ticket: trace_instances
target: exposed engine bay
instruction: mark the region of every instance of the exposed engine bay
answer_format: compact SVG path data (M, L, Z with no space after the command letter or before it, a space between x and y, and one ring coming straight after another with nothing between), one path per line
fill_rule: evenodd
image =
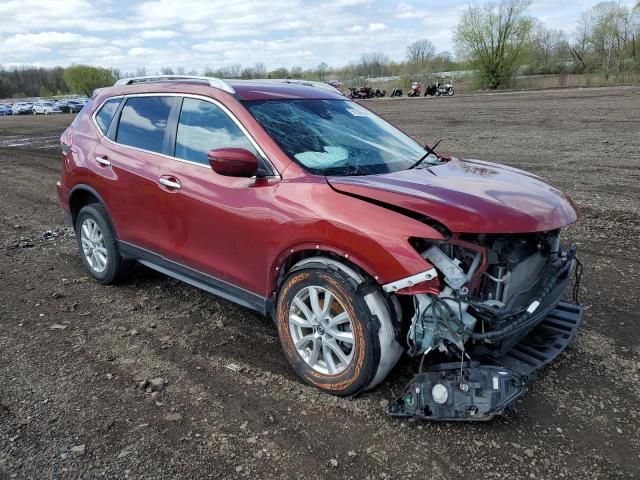
M421 357L419 372L399 399L388 407L390 415L418 417L435 420L486 420L503 411L507 406L526 392L528 379L534 372L557 356L572 340L582 319L582 309L577 300L581 270L574 245L565 250L560 243L560 230L550 232L512 235L453 235L446 243L413 238L413 245L436 270L439 286L432 291L413 294L413 313L406 334L409 355ZM574 273L575 277L573 295L575 304L560 302ZM435 364L432 358L445 360Z

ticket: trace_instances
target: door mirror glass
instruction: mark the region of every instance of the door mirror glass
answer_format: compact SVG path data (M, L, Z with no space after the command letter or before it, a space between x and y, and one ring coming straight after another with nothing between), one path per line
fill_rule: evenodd
M213 170L220 175L236 177L252 177L257 175L259 163L257 157L251 152L242 148L221 148L208 151L208 160Z

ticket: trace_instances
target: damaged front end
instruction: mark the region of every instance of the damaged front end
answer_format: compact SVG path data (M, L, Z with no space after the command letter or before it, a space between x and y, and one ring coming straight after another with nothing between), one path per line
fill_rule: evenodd
M542 233L503 235L453 235L446 243L412 238L413 245L433 267L420 283L384 285L386 291L413 296L411 321L405 334L410 356L421 357L419 372L407 386L404 393L387 408L390 415L435 420L487 420L498 414L527 391L527 384L534 372L554 359L572 341L582 320L582 306L576 302L581 270L574 245L565 250L560 243L560 230ZM574 276L573 303L561 301Z

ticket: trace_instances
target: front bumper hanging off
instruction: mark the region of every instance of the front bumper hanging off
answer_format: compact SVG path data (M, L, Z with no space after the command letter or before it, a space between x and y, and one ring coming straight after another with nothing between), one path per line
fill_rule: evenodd
M509 350L497 356L481 349L468 361L462 363L447 363L435 365L425 372L417 374L405 388L404 393L387 407L390 416L408 417L438 421L486 421L503 412L505 408L527 392L529 381L533 378L536 371L552 361L570 344L582 322L584 306L561 302L533 329Z

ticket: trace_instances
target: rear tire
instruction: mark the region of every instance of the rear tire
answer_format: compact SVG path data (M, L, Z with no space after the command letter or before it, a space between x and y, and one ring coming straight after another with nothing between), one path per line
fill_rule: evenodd
M97 282L107 285L123 283L130 277L134 263L132 260L124 260L119 251L115 234L107 213L103 205L95 203L83 207L78 214L75 225L76 237L81 257L86 269Z
M279 290L276 323L285 355L291 366L304 381L328 393L339 396L353 396L380 383L395 364L404 349L396 342L392 319L395 313L378 289L364 295L357 287L365 281L364 277L349 267L329 258L315 257L303 261L294 266ZM311 296L314 289L317 293L316 309L325 313L316 314ZM330 295L330 303L326 305L327 291ZM325 351L328 351L329 358L325 360ZM339 322L332 327L333 321ZM327 368L332 365L337 368Z

